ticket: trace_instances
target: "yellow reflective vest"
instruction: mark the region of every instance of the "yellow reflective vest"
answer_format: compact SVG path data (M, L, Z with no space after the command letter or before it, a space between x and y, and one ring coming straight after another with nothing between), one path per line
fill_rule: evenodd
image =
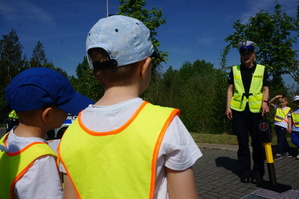
M238 111L243 111L245 108L248 101L250 111L254 113L258 113L261 112L261 108L263 95L262 90L263 84L263 80L265 67L262 65L257 64L253 75L252 78L250 86L249 93L245 93L245 91L243 83L240 69L240 65L237 65L232 67L234 82L234 91L233 96L230 102L230 105L231 109Z
M291 109L290 107L284 108L286 109L282 109L279 107L276 108L276 113L274 117L275 121L279 121L279 122L283 120L288 123L288 120L283 119L287 116L287 115Z
M291 114L292 116L293 125L298 128L299 128L299 113L294 113L294 112L293 110Z
M121 128L107 132L94 132L86 128L82 123L80 114L67 130L62 139L58 149L58 155L60 160L63 164L76 190L78 198L87 199L113 199L117 198L140 199L149 199L153 198L155 190L157 159L159 148L166 130L175 115L179 115L179 110L175 109L162 107L153 105L147 102L143 102L142 104L129 120Z
M15 198L14 193L14 187L17 181L24 175L34 162L37 159L43 156L48 155L56 156L52 149L48 145L47 143L41 142L34 142L21 150L15 153L10 153L0 150L0 198L7 199L11 199ZM6 141L9 133L8 133L2 137L0 141L0 144L6 146Z
M15 111L13 110L9 113L8 117L14 119L18 119L18 117Z

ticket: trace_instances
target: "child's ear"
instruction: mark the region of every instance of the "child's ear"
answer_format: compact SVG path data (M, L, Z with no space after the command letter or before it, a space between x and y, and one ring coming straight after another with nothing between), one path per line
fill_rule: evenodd
M150 68L151 60L153 60L149 57L139 63L140 64L139 69L140 67L140 75L143 80L146 76L147 70L148 70L152 69Z
M52 107L49 107L45 109L42 111L42 120L46 123L47 123L51 120L51 116L53 109Z

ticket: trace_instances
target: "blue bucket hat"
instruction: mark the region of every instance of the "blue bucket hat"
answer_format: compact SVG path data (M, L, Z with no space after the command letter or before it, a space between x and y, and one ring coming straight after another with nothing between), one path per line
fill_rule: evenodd
M89 105L94 103L93 101L86 97L80 94L74 90L70 83L63 75L56 71L48 68L41 67L37 67L28 69L20 73L13 78L5 90L5 97L12 110L19 111L25 111L48 107L54 105L66 112L74 115L78 115L78 113Z
M156 57L161 59L158 53L155 53L150 37L150 30L140 21L134 18L129 17L120 15L113 15L106 18L100 19L91 29L88 34L86 42L86 48L87 56L90 68L93 69L93 64L88 54L88 50L94 48L101 48L105 50L108 54L110 58L107 63L113 67L117 67L126 65L140 61L144 60L148 57Z

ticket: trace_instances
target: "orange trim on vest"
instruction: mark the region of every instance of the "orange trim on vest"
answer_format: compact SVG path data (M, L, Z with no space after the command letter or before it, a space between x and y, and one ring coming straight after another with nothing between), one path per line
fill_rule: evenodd
M34 163L36 160L42 157L50 155L51 154L46 154L41 156L40 156L35 159L26 167L19 173L20 174L16 176L12 183L10 187L11 198L15 198L13 197L14 195L14 188L17 181L21 179L20 178L24 177L23 176L29 169ZM58 170L58 165L56 165L57 167ZM46 144L45 142L44 144Z
M53 155L52 153L45 153L42 155L37 156L35 159L32 159L31 163L30 163L17 174L19 175L15 176L15 177L11 183L9 190L10 194L10 199L14 199L14 189L16 182L22 178L23 176L29 169L34 163L36 160L42 157L51 155L52 156L56 157L53 151ZM47 143L41 142L35 142L31 143L19 151L13 153L5 152L7 156L11 157L19 155L23 152L30 148L31 147L35 145L41 144L48 145ZM7 146L7 141L9 133L6 133L3 141L4 146L8 147ZM58 165L56 165L57 167L58 170ZM50 150L50 147L49 148Z
M180 116L180 111L177 109L173 109L169 115L162 128L157 139L152 155L151 172L150 180L151 180L149 189L149 199L152 199L154 196L156 181L156 173L157 159L161 144L166 131L169 125L175 116L176 115ZM144 101L138 108L128 121L123 125L119 128L111 131L103 132L98 132L92 131L86 127L83 124L81 116L82 112L80 112L77 118L77 121L79 125L86 133L91 135L94 136L103 136L116 134L121 132L129 126L136 118L142 110L149 102ZM70 173L68 168L67 168L65 163L60 152L61 150L61 143L59 143L58 150L58 156L61 162L64 166L67 173ZM79 191L76 187L73 179L72 179L70 175L69 178L76 192L77 198L81 198Z
M168 118L163 127L156 143L156 145L154 151L152 160L152 174L151 178L150 193L149 199L151 199L155 196L154 195L156 180L156 171L157 159L161 144L162 141L166 131L169 125L173 119L175 115L179 115L180 111L178 109L174 109Z
M149 102L144 101L139 107L137 110L125 124L119 128L111 131L103 132L96 132L92 131L84 126L82 122L81 116L81 112L80 112L78 117L77 118L80 126L83 130L89 134L93 135L94 136L102 136L116 134L122 131L130 125L138 115L145 105L149 103Z
M47 144L43 142L34 142L30 144L19 151L17 152L11 153L7 153L8 156L13 156L18 155L30 147L36 144Z

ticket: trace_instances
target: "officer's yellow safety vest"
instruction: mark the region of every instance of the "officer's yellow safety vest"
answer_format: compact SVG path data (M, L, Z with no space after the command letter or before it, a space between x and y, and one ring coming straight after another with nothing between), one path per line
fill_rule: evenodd
M282 109L279 107L277 107L275 116L274 117L275 121L281 121L283 120L288 123L288 120L284 119L287 115L291 109L290 107L284 108L286 109Z
M18 119L18 117L15 111L13 110L9 113L8 117L14 119Z
M238 111L242 111L245 109L247 102L249 103L249 107L250 111L254 113L258 113L261 112L261 108L263 95L262 90L264 73L265 67L262 65L257 64L254 73L252 77L249 93L245 93L244 85L243 85L241 73L240 69L240 65L237 65L232 67L233 71L234 83L234 91L233 96L230 102L230 105L231 109Z
M107 132L93 132L86 128L82 123L80 114L67 130L64 135L58 148L58 156L65 167L70 178L77 192L78 198L87 199L110 199L115 198L142 199L150 199L154 197L156 176L157 158L161 142L168 126L175 116L179 114L179 110L157 106L144 102L127 122L121 128Z
M291 116L292 114L292 118L293 124L294 126L299 128L299 113L294 113L292 110Z
M37 159L43 156L48 155L56 156L52 149L46 143L42 142L34 142L21 150L15 153L11 153L0 151L0 198L7 199L14 199L14 187L17 181L24 175L34 162ZM6 145L6 140L8 136L8 133L2 137L0 141L0 145Z

